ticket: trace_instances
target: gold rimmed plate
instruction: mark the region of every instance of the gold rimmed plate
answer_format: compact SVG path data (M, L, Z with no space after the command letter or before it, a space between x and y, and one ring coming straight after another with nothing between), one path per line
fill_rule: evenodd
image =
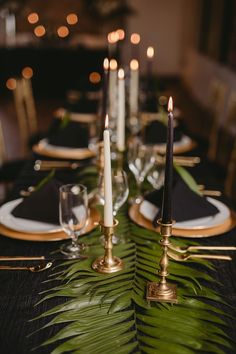
M54 241L59 241L69 239L68 235L63 231L61 231L50 233L29 233L17 231L0 224L0 233L1 235L20 240L29 241L45 242ZM89 217L86 226L81 234L84 235L90 232L97 226L99 221L101 217L100 214L96 208L90 208L89 211Z
M236 226L236 217L235 213L231 210L230 216L222 222L222 224L210 228L194 229L188 228L190 229L179 229L181 228L175 229L173 226L172 232L173 236L188 238L199 238L210 237L220 235L224 233L229 231ZM140 226L146 229L158 232L160 231L158 227L154 228L151 221L147 220L139 211L140 205L134 204L129 208L129 215L130 219Z
M33 146L33 151L38 154L43 156L62 159L72 159L79 160L91 158L95 156L95 152L91 150L88 148L71 148L59 146L55 146L48 143L47 139L42 139L39 143Z

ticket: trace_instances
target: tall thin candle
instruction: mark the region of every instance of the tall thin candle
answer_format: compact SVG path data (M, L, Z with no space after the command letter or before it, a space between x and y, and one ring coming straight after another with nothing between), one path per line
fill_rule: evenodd
M108 115L106 115L105 124L105 129L103 133L104 151L104 226L113 226L113 211L112 192L112 187L111 170L111 166L110 145L110 134L108 128Z
M102 105L102 115L100 116L104 117L107 113L107 107L108 85L108 78L109 62L108 58L105 58L103 62L103 88Z
M115 59L111 59L110 62L109 82L109 110L110 118L114 118L113 119L117 117L117 62Z
M119 68L118 73L118 111L117 132L117 147L118 151L123 152L125 149L125 87L124 74L124 70Z
M152 88L152 74L153 64L154 52L154 48L152 47L148 47L147 50L147 87L150 91Z
M172 195L173 173L173 137L174 133L173 126L173 101L171 96L169 99L168 106L168 110L169 112L168 117L167 138L166 153L165 174L165 178L163 195L162 210L162 222L163 224L167 224L172 222Z
M139 63L137 60L133 59L130 63L130 87L129 104L130 112L129 112L131 116L133 115L137 115L138 113L138 103L139 83Z

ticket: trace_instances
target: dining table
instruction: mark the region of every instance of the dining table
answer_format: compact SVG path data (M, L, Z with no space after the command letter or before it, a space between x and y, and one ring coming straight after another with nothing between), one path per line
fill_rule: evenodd
M48 260L53 262L52 267L42 272L35 272L19 270L0 270L0 353L23 354L32 353L49 353L63 342L63 339L44 346L39 347L42 343L51 338L65 326L62 322L47 327L48 322L55 316L37 318L43 313L70 300L70 296L55 296L40 303L46 291L56 285L60 285L60 280L49 281L58 268L63 263L62 269L66 269L72 261L63 261L57 251L66 241L41 242L21 240L0 235L0 256L38 256L43 255ZM236 253L228 251L232 257L231 261L212 260L214 268L206 267L204 271L215 279L208 284L209 288L221 297L223 301L216 301L214 306L227 314L224 318L226 323L225 332L232 339L230 348L222 347L222 353L236 353L236 345L233 341L236 337L235 305L236 299ZM37 159L51 159L33 154L26 163L8 196L6 202L20 197L20 192L26 189L31 185L35 185L48 175L49 171L35 171L34 164ZM199 183L204 183L209 188L220 188L217 170L213 170L212 164L204 158L204 151L197 151L203 162L190 170ZM87 176L80 173L94 162L86 160L83 166L76 169L66 169L56 171L56 177L65 184L81 182L86 183ZM201 245L215 245L236 246L236 227L229 231L216 236L201 239ZM0 262L0 266L6 264L10 265L31 266L39 263L39 261L27 261L5 262ZM121 215L125 215L128 221L128 201L122 209ZM128 352L132 353L145 352L141 347L134 347ZM202 265L191 261L189 266L196 270ZM99 238L101 233L97 227L93 233L93 238ZM142 234L142 227L137 226L134 221L129 220L130 226L135 225ZM232 204L222 195L220 199L233 208ZM85 244L89 239L90 233L82 237ZM205 353L209 350L196 349L196 353ZM181 239L187 246L188 239ZM150 348L150 353L157 353L154 349ZM158 236L155 241L158 247ZM149 247L144 243L142 247ZM164 353L163 349L157 352ZM158 269L158 256L156 265ZM116 311L122 313L122 309ZM191 310L188 318L191 318ZM44 329L38 330L45 325ZM96 181L96 171L94 177Z

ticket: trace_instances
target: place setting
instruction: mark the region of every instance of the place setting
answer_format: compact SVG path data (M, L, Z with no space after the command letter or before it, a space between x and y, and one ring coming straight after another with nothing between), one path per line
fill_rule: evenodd
M59 216L59 205L62 206L62 195L65 195L60 191L63 186L58 180L52 178L37 190L32 192L28 197L12 200L2 205L0 209L0 230L2 235L21 240L45 242L53 241L68 240L71 236L69 229L65 227L64 223ZM92 231L99 219L99 213L94 207L90 207L86 204L84 207L86 211L86 221L81 229L82 229L81 234L85 234ZM78 196L78 204L81 199L78 194L82 193L79 188L83 185L76 184L72 185L70 184L67 186L75 186ZM87 196L87 189L83 193ZM79 205L76 209L80 211ZM78 212L78 219L81 214ZM76 188L78 185L78 191Z
M181 165L188 167L194 167L195 164L200 162L200 159L196 157L178 157L173 156L174 166L175 166L172 190L173 208L173 218L175 222L172 229L172 236L192 238L201 238L220 235L232 229L236 224L236 220L235 213L221 201L212 197L221 195L220 191L207 190L202 186L198 186L189 172L184 169ZM129 211L129 215L132 220L139 225L150 230L160 231L158 221L160 217L164 185L164 179L165 169L161 156L155 159L153 150L155 150L152 144L144 146L141 142L133 143L128 153L128 157L129 167L135 177L137 185L137 196ZM146 178L155 189L142 195L141 190L141 185Z

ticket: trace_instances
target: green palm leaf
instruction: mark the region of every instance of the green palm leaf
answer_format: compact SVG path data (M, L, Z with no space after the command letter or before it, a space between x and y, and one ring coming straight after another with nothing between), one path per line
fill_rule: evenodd
M42 345L54 344L53 354L67 353L75 353L110 354L111 350L116 354L140 353L191 354L202 352L221 354L233 344L226 334L226 323L222 311L216 306L220 302L224 303L220 295L210 288L210 284L215 282L213 277L206 272L213 265L207 261L202 261L197 269L191 266L195 262L178 263L170 260L170 280L178 284L178 305L172 305L165 303L148 303L145 298L147 281L157 281L157 270L161 249L159 245L160 235L153 231L145 230L134 224L128 219L126 207L119 215L119 234L125 235L123 242L114 247L114 253L123 259L125 267L122 271L107 275L94 272L91 267L93 260L104 252L99 240L100 234L97 229L89 235L90 248L88 252L89 258L82 261L71 261L56 268L49 284L53 284L56 279L56 285L49 290L44 292L41 302L57 297L62 297L62 303L41 314L38 318L48 317L48 323L42 328L46 328L60 324L65 324L55 335L46 341ZM173 242L178 246L194 244L182 239L174 238ZM83 241L88 244L86 236ZM205 302L210 299L210 303Z

